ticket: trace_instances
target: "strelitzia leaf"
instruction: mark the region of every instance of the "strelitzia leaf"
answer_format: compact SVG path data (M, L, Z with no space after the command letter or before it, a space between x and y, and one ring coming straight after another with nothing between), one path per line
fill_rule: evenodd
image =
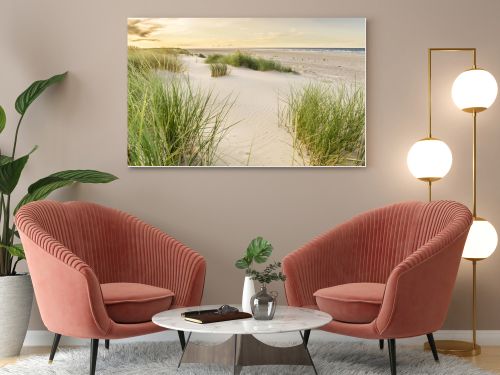
M6 123L6 115L4 110L2 106L0 106L0 133L4 130Z
M14 215L19 209L19 208L28 203L44 199L52 192L63 187L71 185L76 182L85 183L107 183L115 180L118 178L111 174L93 170L69 170L65 171L57 172L39 180L28 187L28 192L21 200L14 210Z
M15 244L10 246L6 245L0 244L0 247L7 249L8 252L13 256L15 256L19 258L20 259L25 259L25 255L24 250L22 244Z
M68 186L74 183L73 181L63 180L55 182L45 185L36 190L31 193L27 193L20 201L14 211L15 215L19 209L24 205L31 202L45 199L49 195L54 191L63 187Z
M108 183L113 181L117 179L117 177L111 174L103 172L92 170L67 170L65 171L57 172L50 175L37 181L28 187L28 193L32 193L37 190L46 185L54 184L55 182L66 181L85 183Z
M37 148L35 147L30 153L19 158L14 160L8 160L7 157L3 157L0 161L0 192L4 194L10 194L14 190L18 183L22 172L29 158L29 155Z
M61 74L52 76L52 77L46 80L41 80L33 82L24 92L20 94L15 103L15 109L19 114L24 115L31 103L37 99L48 87L65 79L67 72Z
M6 164L7 163L13 160L11 157L4 155L0 155L0 165Z

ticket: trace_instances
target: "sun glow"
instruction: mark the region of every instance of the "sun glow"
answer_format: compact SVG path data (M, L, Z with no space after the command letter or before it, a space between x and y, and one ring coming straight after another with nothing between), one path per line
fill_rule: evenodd
M141 48L262 48L365 48L365 20L361 18L316 18L310 19L298 18L175 18L128 18L128 45Z

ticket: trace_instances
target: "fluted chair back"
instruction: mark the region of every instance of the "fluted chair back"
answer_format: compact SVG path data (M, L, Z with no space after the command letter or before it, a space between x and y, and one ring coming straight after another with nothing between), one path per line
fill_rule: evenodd
M294 305L315 305L313 293L318 289L342 284L366 282L385 284L396 267L401 264L413 254L425 248L425 244L434 244L429 251L438 251L449 242L465 238L470 225L471 214L463 205L449 201L437 201L428 203L411 201L399 203L376 209L360 214L316 238L301 248L285 257L284 262L285 271L294 275L285 284L289 301ZM452 262L447 268L453 276L453 283L459 264L463 246L457 246Z
M50 330L70 336L85 337L99 337L113 325L106 313L100 285L110 283L137 283L171 290L175 295L172 307L200 305L203 292L206 263L201 255L159 230L126 213L110 208L87 202L73 202L39 201L23 206L16 215L16 222L25 250L26 256L42 318ZM119 332L114 335L133 335L129 332L119 331L123 326L115 325Z

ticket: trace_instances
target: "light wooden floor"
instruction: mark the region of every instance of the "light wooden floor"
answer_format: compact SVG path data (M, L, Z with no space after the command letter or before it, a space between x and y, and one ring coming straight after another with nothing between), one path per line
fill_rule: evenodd
M483 369L492 371L500 374L500 346L482 346L482 354L476 357L468 358L463 358L471 361L477 366ZM4 365L16 362L20 358L24 358L36 354L46 354L47 358L50 351L50 347L27 347L22 350L20 357L16 357L4 359L0 359L0 367L4 366Z
M469 360L477 366L483 369L492 371L500 374L500 346L482 346L481 349L482 353L478 356L474 357L466 358L463 358Z

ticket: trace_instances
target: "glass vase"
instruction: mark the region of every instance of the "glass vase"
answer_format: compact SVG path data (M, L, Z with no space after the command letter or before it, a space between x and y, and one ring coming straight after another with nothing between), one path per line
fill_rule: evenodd
M277 296L277 292L268 292L266 285L261 285L261 290L252 297L250 303L252 312L254 319L259 320L272 320L274 316L276 308L277 301L276 300Z

